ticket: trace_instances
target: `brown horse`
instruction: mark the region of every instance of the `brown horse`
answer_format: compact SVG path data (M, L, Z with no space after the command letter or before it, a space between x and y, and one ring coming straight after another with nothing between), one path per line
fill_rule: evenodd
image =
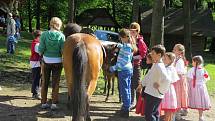
M70 102L72 109L72 113L73 117L72 121L90 121L89 108L89 96L91 96L95 90L97 84L97 80L99 76L100 70L102 68L103 58L103 50L100 41L96 39L96 38L88 34L80 33L75 33L77 34L70 35L67 39L64 45L63 56L63 61L67 83L68 89L68 98Z
M119 52L119 48L117 47L117 43L115 44L104 45L105 50L106 54L106 58L104 60L103 67L102 65L103 74L105 79L105 83L104 92L102 93L106 94L106 90L107 88L107 93L105 101L108 101L111 87L112 89L112 93L111 93L113 96L114 92L114 86L115 78L117 78L117 72L113 73L112 74L109 70L109 68L112 66L116 64L117 60L118 52ZM120 93L119 91L119 102L121 102ZM118 87L118 92L119 90L119 85ZM118 81L117 82L118 84Z

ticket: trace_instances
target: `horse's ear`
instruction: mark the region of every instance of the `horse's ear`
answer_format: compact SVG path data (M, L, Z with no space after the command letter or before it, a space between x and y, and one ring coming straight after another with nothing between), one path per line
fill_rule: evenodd
M110 47L110 45L104 45L102 46L106 49L109 49Z

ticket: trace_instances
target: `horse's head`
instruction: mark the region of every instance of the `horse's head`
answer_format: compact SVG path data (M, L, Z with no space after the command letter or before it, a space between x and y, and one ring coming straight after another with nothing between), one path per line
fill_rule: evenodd
M105 50L106 52L106 56L104 60L103 67L103 68L108 69L110 68L108 67L115 65L117 61L117 57L119 52L119 47L118 49L117 44L112 44L108 45L104 45Z

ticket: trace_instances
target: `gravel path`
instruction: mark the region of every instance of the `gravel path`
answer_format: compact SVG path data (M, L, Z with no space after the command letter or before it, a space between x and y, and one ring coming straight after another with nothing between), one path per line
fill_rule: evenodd
M16 88L12 87L8 87L2 86L2 90L0 92L0 121L70 121L71 119L69 111L66 106L67 101L66 97L66 93L61 90L65 90L66 89L61 89L60 97L60 101L59 105L60 109L57 111L44 110L40 109L40 101L38 100L33 100L31 97L31 93L27 90L23 90L17 87ZM143 117L140 116L136 114L132 111L129 118L125 119L121 118L117 115L115 113L120 107L120 105L117 100L116 96L111 96L109 101L108 102L104 102L105 96L101 95L95 95L91 97L91 99L90 110L92 120L95 121L144 121ZM210 111L206 111L205 113L205 117L206 121L215 121L215 98L214 98L210 101L212 101L212 107ZM194 110L189 110L188 116L184 117L181 121L198 121L198 112Z

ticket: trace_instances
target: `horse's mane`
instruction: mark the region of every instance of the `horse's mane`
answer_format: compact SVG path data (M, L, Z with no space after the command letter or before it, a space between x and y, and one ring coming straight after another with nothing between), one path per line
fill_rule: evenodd
M95 35L93 30L89 28L84 28L79 32L83 33L88 34L94 37L96 37L96 35Z
M68 23L64 29L63 32L66 38L71 35L75 33L80 33L81 29L82 29L81 26L77 25L79 24L72 23Z

